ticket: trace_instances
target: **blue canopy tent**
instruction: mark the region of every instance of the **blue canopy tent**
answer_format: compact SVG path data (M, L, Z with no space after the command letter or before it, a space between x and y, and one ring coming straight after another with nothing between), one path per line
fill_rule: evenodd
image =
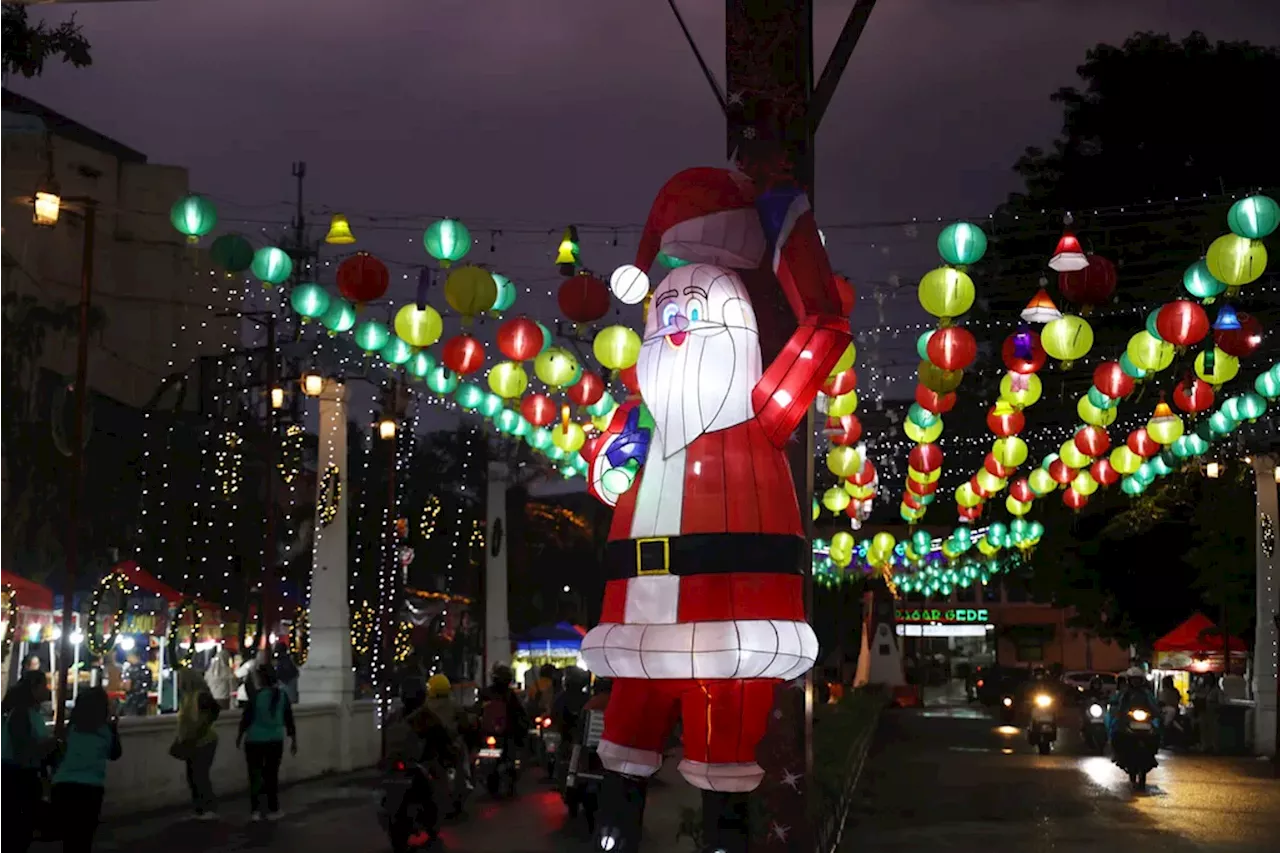
M577 666L585 668L580 656L581 643L586 631L580 627L564 621L554 625L538 626L522 634L512 636L515 649L513 664L518 681L522 681L525 672L547 663L560 667Z

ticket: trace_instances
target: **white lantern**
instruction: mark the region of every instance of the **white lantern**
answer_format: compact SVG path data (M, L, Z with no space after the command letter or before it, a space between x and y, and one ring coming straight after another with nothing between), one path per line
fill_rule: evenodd
M646 273L634 265L624 264L616 269L612 274L610 280L610 289L614 296L624 304L633 305L638 304L646 298L650 291L650 282Z

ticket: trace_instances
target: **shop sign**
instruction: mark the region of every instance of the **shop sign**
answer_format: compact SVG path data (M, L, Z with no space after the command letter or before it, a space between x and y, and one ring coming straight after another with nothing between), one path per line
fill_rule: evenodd
M896 621L900 623L925 623L929 622L951 624L966 624L987 623L989 619L989 611L985 608L977 609L956 608L952 609L897 609L895 613Z

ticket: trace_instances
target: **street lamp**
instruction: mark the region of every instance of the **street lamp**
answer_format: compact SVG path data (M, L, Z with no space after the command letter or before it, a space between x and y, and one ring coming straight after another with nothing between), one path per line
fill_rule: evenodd
M395 439L397 432L397 422L393 415L389 414L383 414L377 423L379 436L383 440L391 440Z
M1220 475L1220 464L1217 462L1208 462L1205 471L1207 477L1211 479L1217 479Z
M40 183L36 188L33 199L33 223L39 227L55 227L59 219L62 201L57 181L50 177Z
M315 371L308 371L304 372L300 380L300 384L304 395L310 397L319 397L323 391L325 381L323 376Z
M271 408L275 410L279 410L284 408L286 400L285 389L279 386L275 386L270 389L270 396Z

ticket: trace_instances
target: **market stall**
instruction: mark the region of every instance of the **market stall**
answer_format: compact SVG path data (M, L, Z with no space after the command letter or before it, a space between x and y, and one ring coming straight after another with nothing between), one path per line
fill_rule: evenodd
M6 688L16 680L22 669L34 658L33 666L48 672L54 670L56 665L56 653L55 640L62 635L58 626L59 615L55 609L53 592L49 588L9 571L0 569L0 585L2 589L3 645L3 670Z
M523 683L524 674L544 664L551 664L559 668L574 666L587 669L580 653L582 640L586 632L584 628L567 622L561 622L554 625L536 627L523 634L513 637L514 646L513 667L517 683Z

